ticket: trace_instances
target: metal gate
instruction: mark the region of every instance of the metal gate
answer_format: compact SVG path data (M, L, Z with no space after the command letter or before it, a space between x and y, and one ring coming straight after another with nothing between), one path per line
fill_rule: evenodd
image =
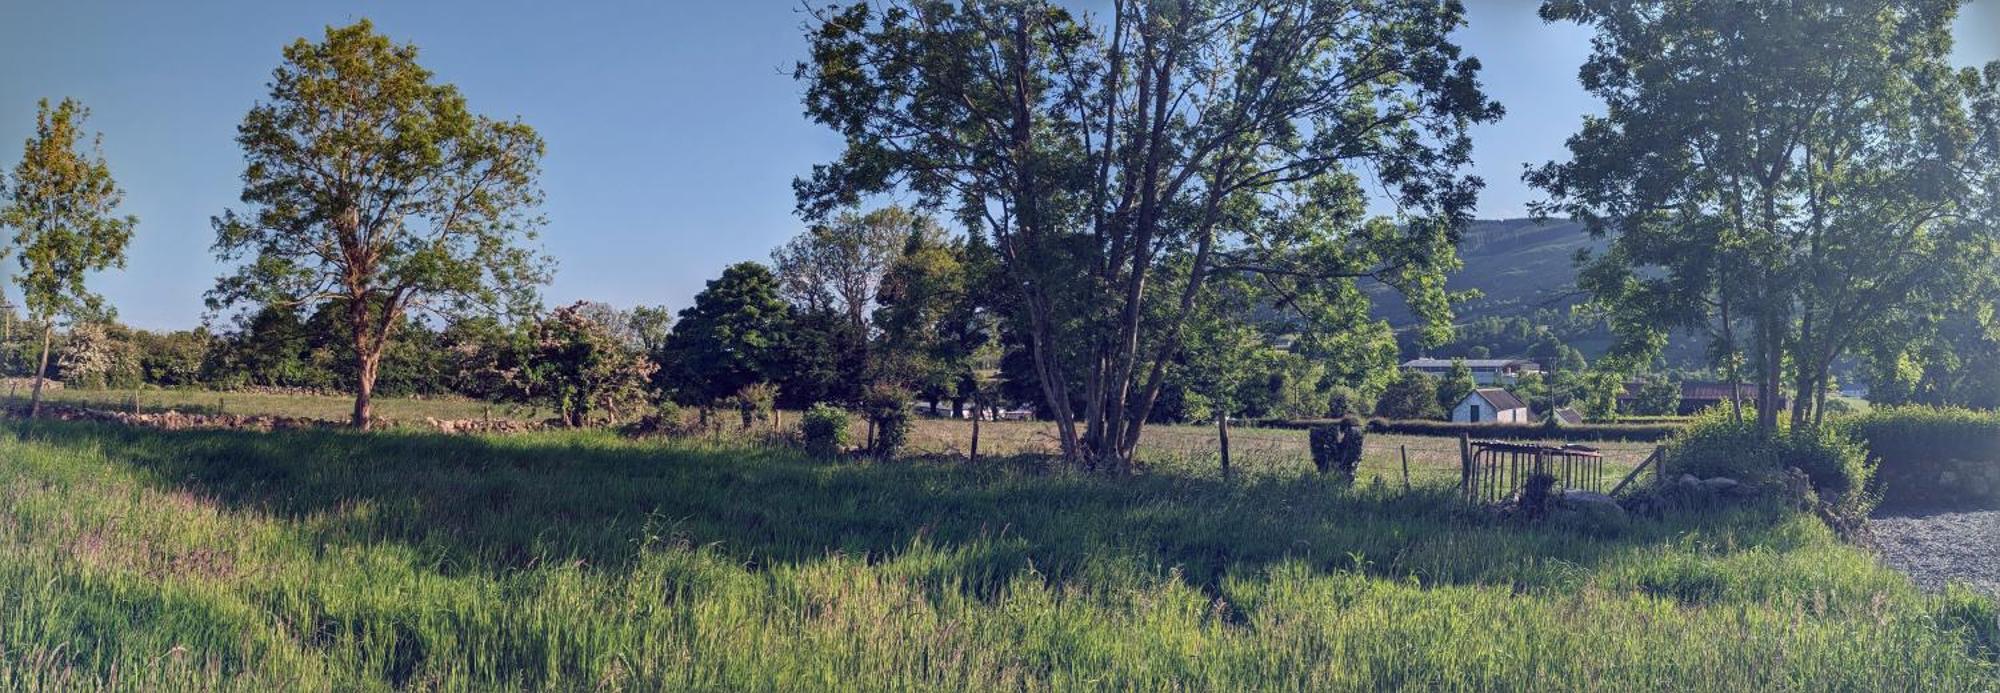
M1579 445L1556 446L1487 440L1483 441L1463 441L1461 491L1468 502L1493 502L1510 498L1536 473L1546 473L1555 477L1557 490L1577 489L1603 493L1608 485L1604 477L1604 458L1596 449Z

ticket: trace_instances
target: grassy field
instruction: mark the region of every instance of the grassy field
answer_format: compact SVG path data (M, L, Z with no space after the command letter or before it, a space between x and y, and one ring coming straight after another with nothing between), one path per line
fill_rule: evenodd
M1364 440L1364 456L1356 477L1363 483L1402 484L1403 457L1408 456L1412 485L1456 485L1460 474L1460 454L1456 438L1369 433ZM1273 428L1233 428L1230 433L1233 466L1248 476L1296 476L1312 471L1306 430ZM1144 430L1138 456L1153 470L1190 475L1219 474L1219 450L1215 428L1208 426L1148 425ZM1060 448L1052 424L1033 422L985 422L981 429L981 454L1059 454ZM919 419L908 445L914 453L955 457L969 453L971 422L946 419ZM1615 483L1654 450L1653 443L1606 442L1589 444L1604 453L1606 479Z
M174 410L186 413L222 413L271 415L345 422L350 417L354 401L352 396L166 389L125 390L111 389L63 389L45 393L47 401L81 407L125 411L132 408L135 397L140 411L155 412ZM372 401L376 415L395 421L420 421L426 418L445 420L477 419L489 415L495 418L533 419L547 416L546 412L532 407L493 404L455 396L430 398L378 397ZM25 405L27 394L16 393L17 402Z
M1305 473L1273 468L1231 483L1166 466L1116 481L1041 468L1026 461L819 463L779 449L630 441L595 432L476 438L411 433L154 431L83 424L0 426L0 689L109 687L170 690L539 689L1218 689L1965 690L1997 687L1991 602L1964 595L1928 597L1808 516L1751 509L1613 526L1501 524L1420 487L1333 487Z

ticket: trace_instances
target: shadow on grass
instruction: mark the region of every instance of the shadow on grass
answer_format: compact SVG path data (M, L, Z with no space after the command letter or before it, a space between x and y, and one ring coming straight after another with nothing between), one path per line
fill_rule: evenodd
M933 575L979 595L992 594L1028 567L1061 580L1104 558L1130 559L1211 589L1229 572L1298 559L1323 569L1351 569L1432 583L1512 584L1521 589L1568 586L1584 567L1670 539L1688 527L1649 522L1602 527L1506 526L1455 503L1447 489L1345 489L1308 475L1239 481L1166 473L1118 479L1036 470L1026 463L819 462L787 450L631 442L601 433L482 438L416 433L161 431L88 423L8 423L23 440L101 454L138 469L151 484L185 490L235 509L283 519L320 545L395 543L410 547L442 573L517 570L551 562L582 562L599 570L623 571L650 546L677 542L710 546L753 568L812 561L836 553L884 561L921 544L948 555ZM1726 531L1758 532L1768 516L1748 511L1698 520Z

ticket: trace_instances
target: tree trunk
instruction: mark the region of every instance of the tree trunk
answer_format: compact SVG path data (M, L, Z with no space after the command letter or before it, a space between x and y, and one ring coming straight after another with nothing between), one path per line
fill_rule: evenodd
M1720 301L1722 328L1722 334L1727 362L1727 376L1729 380L1732 423L1741 425L1743 419L1742 415L1741 376L1738 351L1730 309L1731 303L1726 289L1721 292ZM1678 400L1676 406L1676 414L1679 410Z
M1768 434L1775 434L1779 420L1777 403L1780 389L1782 350L1778 342L1777 318L1767 308L1764 314L1758 317L1759 387L1757 406L1757 426L1759 431Z
M357 381L356 396L352 416L351 425L358 430L368 430L372 420L372 397L376 382L380 358L379 352L363 349L358 356L359 365Z
M1231 465L1230 446L1228 432L1228 416L1224 414L1217 417L1222 476L1226 479L1230 479L1232 472Z
M53 328L53 322L45 320L41 344L39 362L36 372L31 393L31 401L28 415L29 419L38 418L43 394L51 347Z
M975 464L978 462L981 425L979 413L975 412L972 418L972 427L969 456L969 462Z

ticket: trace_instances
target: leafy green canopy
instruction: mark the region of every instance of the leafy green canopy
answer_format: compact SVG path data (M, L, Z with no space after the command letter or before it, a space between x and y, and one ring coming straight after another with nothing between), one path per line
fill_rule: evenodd
M1924 326L1963 307L1993 268L2000 194L2000 129L1993 106L2000 65L1958 72L1948 64L1958 0L1833 0L1822 2L1655 0L1624 2L1546 2L1542 16L1595 27L1594 52L1581 71L1583 86L1606 103L1606 115L1589 117L1569 142L1570 160L1531 170L1526 179L1551 195L1539 211L1569 215L1612 239L1606 252L1586 263L1580 282L1610 312L1625 363L1644 363L1674 327L1706 330L1715 337L1720 364L1733 375L1747 365L1770 402L1788 375L1795 397L1793 424L1814 421L1836 360L1859 349L1901 351ZM1778 411L1760 409L1760 430L1775 431Z
M14 229L13 246L18 249L21 272L14 281L22 289L24 305L32 321L47 322L60 317L87 318L107 317L111 310L85 284L87 273L125 265L125 251L137 222L136 216L114 214L123 197L101 152L101 136L91 140L90 152L82 152L83 125L90 111L78 101L66 99L52 107L45 98L39 103L35 134L25 142L23 158L13 172L11 189L0 207L0 228Z
M229 211L213 220L218 258L242 264L208 295L212 310L235 304L302 306L343 299L360 368L355 424L365 426L375 364L400 318L416 310L447 316L504 310L524 315L535 304L535 286L546 281L551 265L527 247L542 220L532 212L542 200L536 181L543 144L533 129L518 121L499 121L471 113L455 86L437 83L417 62L417 48L390 42L364 20L348 27L329 27L320 43L298 40L284 50L284 62L274 71L267 100L253 107L239 128L238 140L249 163L244 173L243 212Z
M686 404L708 405L733 395L746 386L774 380L784 351L786 332L791 316L790 307L779 298L777 278L766 267L754 262L742 262L729 267L695 296L693 305L683 310L659 357L678 398Z
M1378 353L1386 328L1370 320L1356 280L1381 281L1400 289L1440 336L1450 310L1441 276L1456 265L1452 249L1481 183L1458 173L1471 157L1466 128L1501 115L1478 89L1477 67L1448 37L1464 20L1457 2L1114 2L1108 22L1079 17L1048 2L998 3L917 1L816 8L810 28L811 57L794 72L805 85L807 115L845 138L843 154L795 183L802 213L815 219L880 193L908 192L924 207L950 209L965 227L991 239L1006 278L1034 377L1069 460L1124 465L1181 346L1184 325L1206 282L1218 276L1250 276L1312 331L1300 340L1325 352ZM1396 219L1370 218L1365 211L1369 187L1383 192L1403 212Z

